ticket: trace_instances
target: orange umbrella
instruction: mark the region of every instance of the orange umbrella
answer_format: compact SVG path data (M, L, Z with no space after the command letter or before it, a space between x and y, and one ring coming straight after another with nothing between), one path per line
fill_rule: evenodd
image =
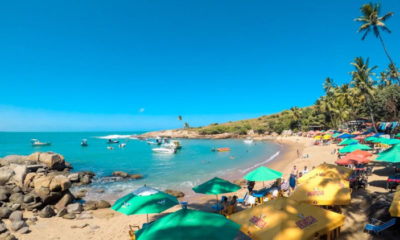
M368 157L372 156L372 153L366 151L360 150L356 150L352 152L346 155L346 156L350 155L355 156Z
M349 154L341 158L337 159L336 162L339 165L359 164L367 164L371 161L368 158L359 156L360 155L349 155Z

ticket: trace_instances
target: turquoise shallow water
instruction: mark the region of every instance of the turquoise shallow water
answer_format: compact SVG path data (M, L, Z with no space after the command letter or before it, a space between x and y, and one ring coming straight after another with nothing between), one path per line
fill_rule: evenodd
M162 189L170 188L184 190L188 190L199 183L215 176L221 176L229 179L234 176L241 175L255 167L270 160L279 154L281 148L278 144L266 142L256 142L252 144L245 144L242 140L228 139L220 140L180 139L183 148L176 154L171 155L157 154L151 151L152 146L143 141L134 139L119 139L122 143L126 143L126 148L118 148L117 144L113 145L115 150L108 150L106 140L99 137L117 134L119 135L136 134L140 132L98 132L28 133L12 133L0 132L0 157L12 154L28 155L36 151L52 151L64 155L65 159L73 165L73 171L88 170L95 172L98 178L92 185L92 189L101 188L105 190L104 194L117 197L122 195L141 185L146 184ZM120 170L132 173L142 174L145 178L135 181L113 182L103 182L102 177L110 176L114 170ZM52 146L44 147L31 147L30 142L31 138L36 138L43 142L51 142ZM210 149L219 147L230 147L232 151L223 153L213 152ZM81 147L80 143L83 138L88 139L89 147ZM91 197L96 198L95 190L93 190Z

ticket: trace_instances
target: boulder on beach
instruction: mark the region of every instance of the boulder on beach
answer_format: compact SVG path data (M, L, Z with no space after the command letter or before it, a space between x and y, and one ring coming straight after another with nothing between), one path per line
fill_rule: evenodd
M107 201L103 200L100 200L96 203L96 207L99 209L106 208L110 208L111 206L111 204Z
M29 161L35 162L42 163L49 167L50 169L59 170L63 170L65 167L65 161L63 156L59 154L51 152L36 152L25 158Z
M83 209L81 204L79 203L72 203L74 204L69 204L67 207L67 209L68 213L72 213L77 214L81 213Z
M170 195L174 196L178 198L184 197L185 195L183 192L169 189L165 190L164 192Z
M56 214L52 207L48 205L49 206L44 207L39 213L39 216L43 218L49 218L55 216Z
M12 212L12 210L10 208L6 207L0 207L0 219L7 219L10 215Z
M137 179L141 179L144 177L142 175L138 174L130 174L129 177L130 179L139 180Z
M58 210L61 210L67 207L67 205L73 202L74 198L74 197L68 190L61 199L55 204L55 208Z
M126 178L130 175L128 173L121 171L115 171L111 174L114 176L119 177Z
M4 166L6 167L1 167L0 170L0 185L5 185L15 173L14 172L9 166Z

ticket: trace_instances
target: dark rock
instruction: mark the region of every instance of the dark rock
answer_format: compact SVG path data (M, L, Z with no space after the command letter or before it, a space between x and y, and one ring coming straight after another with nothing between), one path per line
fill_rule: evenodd
M126 178L130 175L128 173L121 171L115 171L111 174L114 176L116 176L119 177L117 176L124 178Z
M69 204L67 207L68 214L69 213L81 213L82 211L82 205L79 203L72 203L74 204Z
M91 179L89 175L83 175L80 179L80 183L86 185L86 184L90 184L91 183Z
M80 191L74 194L76 198L84 198L86 196L87 190L85 189L81 189Z
M56 203L55 208L58 210L60 210L64 208L74 200L74 198L72 194L68 191L67 191L61 199Z
M9 220L13 222L16 221L22 221L23 219L23 215L22 211L15 211L11 213L9 217Z
M170 195L174 196L178 198L184 197L185 195L183 192L174 190L166 189L168 190L163 191L166 193Z
M86 201L83 207L83 208L85 211L92 210L96 210L97 208L97 202L95 201Z
M104 189L97 189L96 192L100 193L104 193Z
M111 206L112 205L108 202L104 200L101 200L96 203L96 207L99 209L106 208L110 208Z
M76 218L76 215L73 213L68 213L64 215L63 214L62 218L67 219L71 219L71 220Z
M73 169L73 167L71 163L65 161L64 165L65 163L65 168L69 169Z
M31 203L35 201L33 200L35 200L33 195L31 194L27 194L29 195L25 195L23 201L25 203Z
M13 231L17 231L23 227L27 226L26 225L26 223L22 220L18 220L20 221L15 221L11 222L10 227L11 230Z
M1 188L0 191L0 201L4 201L4 202L8 201L9 197L9 195L5 193L5 190L4 192Z
M35 203L31 203L27 205L26 204L24 208L29 211L34 211L41 208L43 205L43 203L42 202L39 202Z
M84 228L90 225L87 223L85 223L81 225L72 225L71 228Z
M52 217L56 215L54 209L49 206L44 207L41 211L40 210L39 216L43 218L48 218Z
M13 192L11 193L22 193L23 192L21 188L22 187L16 186L14 187L13 187L11 191Z
M9 217L12 212L12 210L10 208L6 207L0 207L0 219L4 219Z
M1 167L0 170L0 185L5 185L10 179L14 174L14 172L10 167L6 166L7 167Z

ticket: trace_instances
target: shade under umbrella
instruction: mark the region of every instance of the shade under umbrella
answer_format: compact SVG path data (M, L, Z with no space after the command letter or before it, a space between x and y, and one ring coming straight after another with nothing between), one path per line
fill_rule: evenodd
M350 144L352 145L348 145L339 150L339 153L348 153L358 150L368 150L372 149L368 146L363 144Z
M394 163L399 163L400 161L400 145L398 144L380 153L378 157L375 159L378 161Z
M344 146L342 145L346 145L354 144L358 143L358 140L347 138L343 140L337 145Z
M177 198L168 194L158 190L150 187L144 186L131 193L130 193L119 199L115 203L111 208L112 209L127 215L140 214L147 214L160 213L178 204L179 204Z
M261 166L256 169L248 173L244 178L245 179L249 181L268 181L277 179L282 177L282 173L272 169L268 168L264 166Z
M218 214L205 212L189 209L183 209L167 215L139 230L135 234L137 240L156 240L160 239L167 240L183 240L192 239L197 240L212 239L231 240L235 238L239 231L240 225L226 218L222 215Z

